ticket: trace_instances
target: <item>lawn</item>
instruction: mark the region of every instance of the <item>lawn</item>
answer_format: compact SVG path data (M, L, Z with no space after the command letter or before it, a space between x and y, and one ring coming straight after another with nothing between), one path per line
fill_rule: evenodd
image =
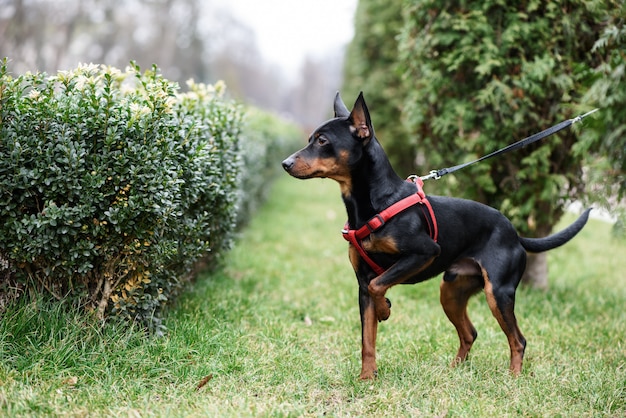
M346 218L336 183L320 180L302 182L284 176L274 187L269 200L242 234L219 271L203 275L168 311L164 320L169 332L162 338L146 337L140 330L113 324L98 326L91 317L40 302L25 303L6 312L0 321L0 415L20 416L366 416L626 416L626 243L611 239L609 224L593 220L571 243L550 253L550 291L519 289L516 313L529 345L522 374L518 379L508 375L509 345L480 294L470 302L470 314L479 334L469 361L456 369L447 367L459 344L453 326L448 322L438 302L439 278L416 286L399 286L388 292L393 305L391 318L379 327L378 346L379 379L372 382L360 382L360 341L356 281L348 261L346 244L339 232ZM569 215L560 227L574 219Z

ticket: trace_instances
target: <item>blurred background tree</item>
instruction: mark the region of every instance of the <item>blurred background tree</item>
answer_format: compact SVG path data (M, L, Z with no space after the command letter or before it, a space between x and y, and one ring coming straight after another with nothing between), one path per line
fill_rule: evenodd
M408 132L401 120L403 116L404 100L400 62L398 58L398 37L402 29L402 1L360 0L355 15L355 35L347 50L344 68L344 82L342 94L344 101L350 105L356 98L360 91L364 92L378 138L384 141L385 148L394 166L400 175L409 174L414 170L414 154Z
M40 0L0 0L0 58L9 57L11 70L17 74L39 71L50 73L75 67L77 63L102 63L124 69L132 59L143 68L150 68L152 64L157 64L165 77L185 87L188 79L204 82L226 81L229 91L235 98L285 116L309 128L327 117L330 99L340 84L344 45L338 44L336 51L328 51L329 57L312 58L302 66L301 74L288 78L281 69L263 57L257 45L255 32L235 16L217 0L66 0L62 1Z

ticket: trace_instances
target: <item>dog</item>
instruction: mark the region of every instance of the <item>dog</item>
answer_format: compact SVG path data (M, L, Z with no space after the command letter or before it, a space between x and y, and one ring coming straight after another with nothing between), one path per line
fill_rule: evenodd
M334 117L315 129L308 139L308 145L285 159L281 164L287 173L298 179L329 178L338 182L348 218L343 234L349 242L349 258L358 280L360 314L362 334L362 358L361 379L372 379L377 376L376 355L376 339L378 323L389 318L391 305L385 294L393 286L400 284L416 284L444 273L440 288L440 301L444 311L458 333L460 346L451 366L465 361L478 334L467 315L467 303L471 296L483 291L492 313L507 337L510 348L510 371L516 376L521 373L526 341L520 330L514 313L515 293L526 266L527 252L544 252L564 244L574 237L586 224L590 209L586 210L575 222L562 231L544 238L524 238L519 236L509 220L495 209L475 201L441 196L426 196L421 189L421 180L416 177L408 181L397 176L375 134L362 91L350 112L337 92L334 103Z

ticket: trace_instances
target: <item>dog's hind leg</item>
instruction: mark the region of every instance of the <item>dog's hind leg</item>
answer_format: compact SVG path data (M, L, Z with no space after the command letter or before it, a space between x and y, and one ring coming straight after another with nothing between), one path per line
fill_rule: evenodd
M467 314L467 306L469 298L480 291L483 286L483 281L482 277L473 275L469 276L458 275L448 272L446 272L440 286L440 302L448 318L456 328L460 342L460 346L457 354L451 365L454 366L461 362L465 361L473 343L477 337L477 333Z
M510 285L506 286L501 285L497 286L490 279L486 271L483 268L483 276L485 280L485 295L490 308L494 316L507 337L510 348L511 355L510 360L510 370L516 376L520 374L526 345L526 341L518 326L514 312L515 302L515 286Z

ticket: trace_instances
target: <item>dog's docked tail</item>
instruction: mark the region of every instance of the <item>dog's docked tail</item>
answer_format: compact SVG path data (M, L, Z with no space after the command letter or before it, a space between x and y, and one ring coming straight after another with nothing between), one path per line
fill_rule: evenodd
M566 243L574 237L585 225L588 219L591 209L587 209L576 221L563 230L544 238L529 238L519 237L522 246L529 252L536 253L547 251L560 246Z

